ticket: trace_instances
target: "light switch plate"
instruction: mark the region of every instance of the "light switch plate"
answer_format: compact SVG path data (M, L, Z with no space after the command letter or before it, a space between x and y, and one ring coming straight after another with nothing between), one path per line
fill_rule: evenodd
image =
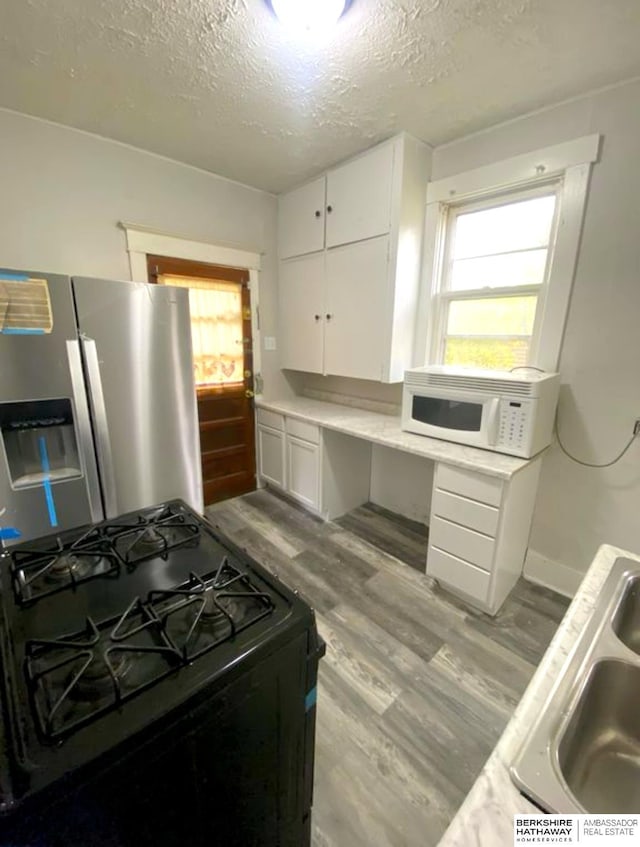
M265 351L274 351L277 349L276 344L276 338L272 336L264 336L264 347Z

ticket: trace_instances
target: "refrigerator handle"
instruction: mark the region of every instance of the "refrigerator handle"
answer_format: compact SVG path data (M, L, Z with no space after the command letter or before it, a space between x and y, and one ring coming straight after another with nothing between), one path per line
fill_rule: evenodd
M99 362L96 344L94 340L81 334L81 342L85 361L88 385L88 392L94 426L94 432L98 462L104 500L105 511L107 519L115 517L119 514L117 500L116 488L110 437Z
M99 479L93 443L91 424L83 375L80 347L78 340L67 340L66 345L69 370L71 379L75 411L76 427L81 457L83 463L88 495L91 518L93 522L98 522L104 519Z

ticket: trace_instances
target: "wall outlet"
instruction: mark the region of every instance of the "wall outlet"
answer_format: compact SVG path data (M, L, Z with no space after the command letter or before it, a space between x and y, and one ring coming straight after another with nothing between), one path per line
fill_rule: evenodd
M274 351L277 349L276 344L276 338L271 336L264 336L264 347L265 351Z

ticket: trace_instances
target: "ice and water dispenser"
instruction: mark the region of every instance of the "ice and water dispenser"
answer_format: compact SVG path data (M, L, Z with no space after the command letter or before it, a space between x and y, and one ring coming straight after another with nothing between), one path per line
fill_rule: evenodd
M0 428L12 489L20 489L42 484L46 481L54 482L82 476L81 466L73 419L73 408L70 400L64 398L32 401L0 403Z

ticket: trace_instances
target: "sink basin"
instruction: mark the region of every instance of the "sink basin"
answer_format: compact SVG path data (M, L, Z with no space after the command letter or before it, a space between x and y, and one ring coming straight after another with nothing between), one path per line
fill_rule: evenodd
M557 747L559 767L569 789L583 808L601 813L626 813L640 810L640 666L621 661L605 660L595 664Z
M640 655L640 577L636 577L629 580L624 591L613 621L613 629L618 638L630 649ZM640 710L640 700L638 706Z
M545 811L561 813L640 813L640 564L620 557L614 564L599 594L595 605L579 636L574 648L539 713L511 768L512 779L521 791Z

